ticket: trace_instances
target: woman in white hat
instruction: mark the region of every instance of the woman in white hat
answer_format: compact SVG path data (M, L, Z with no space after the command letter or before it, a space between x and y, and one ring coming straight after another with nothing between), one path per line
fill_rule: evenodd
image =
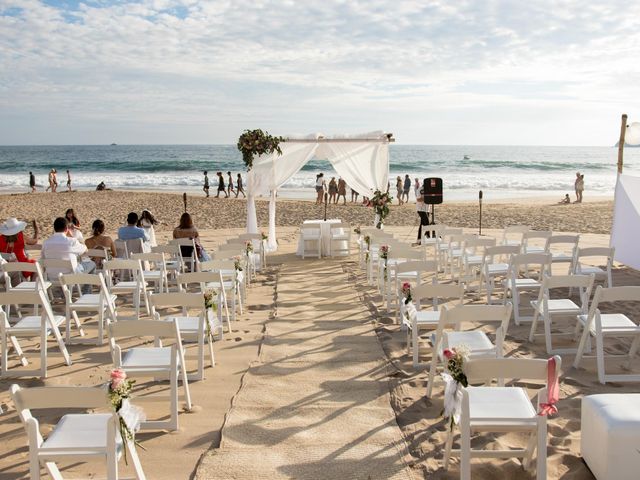
M32 223L34 230L34 239L22 233L28 224L26 222L20 221L15 218L10 218L0 225L0 253L10 257L9 261L13 261L35 263L36 259L30 259L25 251L25 244L30 245L36 244L38 240L38 229L35 219ZM24 272L24 276L30 276L32 273Z

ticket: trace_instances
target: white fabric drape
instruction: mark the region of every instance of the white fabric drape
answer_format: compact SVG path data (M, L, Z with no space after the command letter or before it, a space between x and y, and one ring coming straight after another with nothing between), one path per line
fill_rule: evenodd
M619 175L616 186L614 208L614 214L611 238L611 246L615 248L615 260L635 269L640 270L640 249L636 246L640 237L640 177L625 175Z
M386 191L388 180L388 173L389 157L387 144L365 143L350 143L328 143L324 145L328 154L327 158L338 173L350 187L365 196L371 197L375 190Z
M258 233L258 229L255 202L255 196L270 196L267 250L273 251L277 250L276 234L276 191L280 187L303 167L314 155L319 159L327 159L349 186L363 195L371 197L374 190L386 190L388 179L389 153L387 140L382 131L350 138L379 138L380 142L363 141L341 142L302 142L280 143L282 155L276 154L261 156L254 160L252 169L247 176L247 233ZM320 134L316 134L311 138L318 138Z

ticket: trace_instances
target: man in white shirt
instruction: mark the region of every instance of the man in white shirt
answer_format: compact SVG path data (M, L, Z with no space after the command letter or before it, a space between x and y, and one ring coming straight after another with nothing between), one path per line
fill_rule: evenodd
M69 223L67 219L63 217L58 217L54 222L54 234L43 242L41 258L46 259L52 259L69 260L75 273L93 273L96 267L95 263L89 259L78 261L78 257L87 251L87 247L76 239L68 236L69 232ZM56 268L49 268L46 275L50 278L55 278L60 273L72 273L66 269ZM83 293L90 291L90 286L83 286Z

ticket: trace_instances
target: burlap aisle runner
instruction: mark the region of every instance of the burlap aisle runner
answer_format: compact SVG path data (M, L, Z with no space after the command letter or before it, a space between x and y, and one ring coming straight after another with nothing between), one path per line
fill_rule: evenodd
M390 404L385 357L368 318L369 314L347 281L347 277L337 261L307 261L283 265L277 282L277 318L268 322L259 362L249 370L227 416L220 449L213 449L205 454L196 472L196 479L412 479L411 472L405 462L406 448Z

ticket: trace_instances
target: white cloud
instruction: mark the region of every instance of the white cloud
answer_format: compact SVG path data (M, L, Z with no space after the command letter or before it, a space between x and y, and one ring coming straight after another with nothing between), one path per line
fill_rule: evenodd
M265 127L273 131L363 131L379 128L394 130L399 141L410 143L456 143L609 144L615 141L619 113L640 114L638 102L640 19L632 14L626 2L530 1L347 1L247 1L144 0L140 1L0 0L0 143L109 143L117 134L119 143L160 142L232 143L243 128Z

